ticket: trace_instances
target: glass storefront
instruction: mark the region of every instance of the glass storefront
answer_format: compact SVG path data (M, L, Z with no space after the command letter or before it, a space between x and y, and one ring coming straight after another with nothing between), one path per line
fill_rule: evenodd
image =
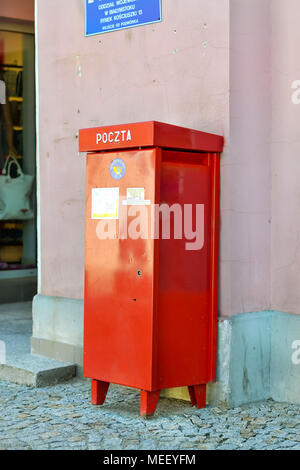
M25 33L0 30L0 75L2 95L4 89L5 97L1 96L0 115L0 175L8 158L12 162L7 171L12 179L18 178L20 174L18 167L10 157L14 157L25 175L31 175L35 177L36 170L35 166L35 97L34 34ZM26 300L34 294L36 282L36 216L28 220L19 217L10 219L0 215L0 302ZM15 280L14 287L11 291L16 293L15 299L5 297L5 280ZM34 180L30 200L31 207L36 215L35 184ZM27 297L24 288L25 284L30 286ZM19 291L23 292L20 299L18 295ZM0 205L6 203L0 198Z

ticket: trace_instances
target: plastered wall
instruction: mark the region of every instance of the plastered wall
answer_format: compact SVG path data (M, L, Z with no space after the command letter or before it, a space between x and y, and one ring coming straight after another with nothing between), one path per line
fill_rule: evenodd
M221 161L221 213L219 310L222 317L229 317L235 314L273 309L294 313L300 313L299 224L300 191L298 181L298 166L300 107L292 103L292 81L300 78L300 61L297 47L300 28L299 3L295 0L191 0L163 0L163 23L84 38L84 0L52 0L48 2L37 0L39 165L40 173L40 294L78 299L83 298L84 252L84 201L85 159L78 155L77 130L84 127L150 120L158 120L225 135L226 146Z
M163 23L84 38L84 0L51 0L51 2L38 1L37 19L38 23L39 117L40 211L41 294L79 299L83 297L85 159L78 156L76 133L82 127L151 120L156 120L221 134L227 136L229 123L229 0L189 0L188 5L180 0L163 0Z
M299 51L300 27L299 3L295 0L288 0L284 2L277 0L272 1L272 81L271 85L272 93L272 121L271 138L272 164L272 240L271 276L272 284L271 299L272 307L285 312L300 313L300 206L300 186L299 182L300 168L300 101L296 104L292 101L293 94L298 90L292 88L293 83L300 79L300 60Z

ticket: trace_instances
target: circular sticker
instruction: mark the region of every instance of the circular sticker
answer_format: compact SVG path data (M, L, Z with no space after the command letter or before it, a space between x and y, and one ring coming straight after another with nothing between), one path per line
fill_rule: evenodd
M125 162L121 159L116 159L112 161L110 167L110 173L112 177L113 178L117 180L123 178L126 172L126 167Z

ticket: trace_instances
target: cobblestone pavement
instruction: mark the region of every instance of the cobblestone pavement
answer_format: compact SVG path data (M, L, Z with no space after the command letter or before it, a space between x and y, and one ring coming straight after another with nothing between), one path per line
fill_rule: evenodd
M156 413L153 417L143 418L139 417L139 391L122 387L111 386L105 403L101 408L90 405L90 385L88 381L75 379L70 382L40 389L34 389L5 382L0 382L0 449L104 449L108 450L127 449L164 450L213 449L300 449L300 407L295 405L281 404L269 400L233 409L207 407L200 410L193 408L186 402L161 398Z

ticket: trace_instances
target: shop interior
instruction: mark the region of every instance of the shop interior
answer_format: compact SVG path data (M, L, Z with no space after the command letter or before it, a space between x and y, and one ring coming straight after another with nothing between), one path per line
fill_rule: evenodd
M21 177L17 165L13 161L3 173L7 159L12 155L17 161L23 173L34 177L29 199L32 212L32 217L26 219L21 217L9 219L7 215L0 217L0 303L17 302L31 300L37 291L37 242L36 203L36 157L35 108L35 48L33 31L24 31L21 26L4 24L0 23L0 80L5 82L6 103L0 105L0 174L8 174L12 179ZM0 199L0 205L6 204Z

